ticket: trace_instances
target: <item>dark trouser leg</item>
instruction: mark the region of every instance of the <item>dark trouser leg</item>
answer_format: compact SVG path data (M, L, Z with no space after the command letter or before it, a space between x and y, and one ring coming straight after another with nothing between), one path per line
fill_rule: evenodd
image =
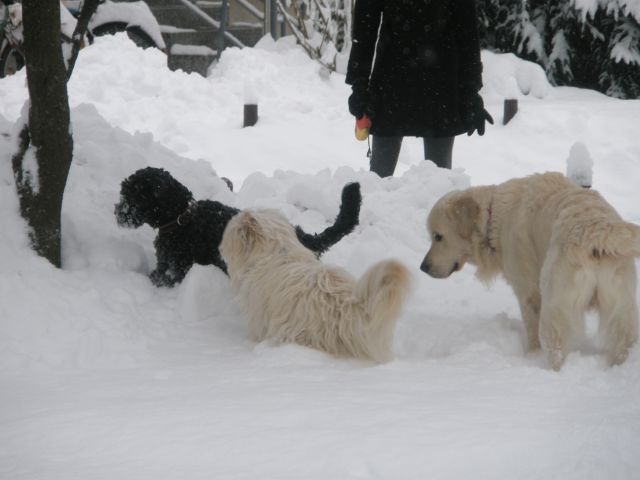
M456 137L424 137L424 155L425 159L433 161L438 167L443 168L451 169L452 165L452 154L454 139Z
M374 172L381 177L387 177L393 175L398 159L403 137L401 136L393 136L389 137L372 135L372 152L370 160L370 171Z

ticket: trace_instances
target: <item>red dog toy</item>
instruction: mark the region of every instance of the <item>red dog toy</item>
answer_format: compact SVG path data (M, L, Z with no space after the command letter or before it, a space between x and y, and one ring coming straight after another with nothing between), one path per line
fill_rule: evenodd
M370 120L367 115L363 115L363 116L356 120L355 131L355 135L358 141L362 141L367 139L369 134L369 130L372 124Z

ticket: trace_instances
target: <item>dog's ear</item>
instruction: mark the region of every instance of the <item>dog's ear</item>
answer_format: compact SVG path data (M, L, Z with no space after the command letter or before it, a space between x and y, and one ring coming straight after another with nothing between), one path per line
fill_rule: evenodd
M480 207L476 201L468 195L463 195L453 200L451 207L451 212L455 220L457 233L462 237L466 239L470 238L475 228L480 212Z
M242 217L238 232L239 237L242 243L247 246L253 245L261 239L263 235L263 229L256 217L250 212L246 211L241 213Z

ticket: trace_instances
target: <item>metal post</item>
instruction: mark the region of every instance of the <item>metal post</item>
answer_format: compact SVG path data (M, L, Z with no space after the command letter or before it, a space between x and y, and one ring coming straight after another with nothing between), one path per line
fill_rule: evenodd
M219 59L221 55L224 48L225 40L225 32L228 21L229 11L229 0L223 0L222 5L220 17L220 22L219 31L217 32L216 41L217 58Z
M264 33L266 34L271 32L271 21L272 19L271 14L272 4L271 0L265 0L264 5Z
M283 37L287 35L286 27L286 23L281 15L280 17L279 15L280 31L280 37Z
M270 13L271 17L270 26L271 27L270 32L273 39L278 39L278 11L277 7L276 0L266 0L271 4Z
M277 7L276 0L265 0L264 23L264 30L265 34L268 33L272 36L273 40L278 38L278 31L277 27L278 23L278 11Z

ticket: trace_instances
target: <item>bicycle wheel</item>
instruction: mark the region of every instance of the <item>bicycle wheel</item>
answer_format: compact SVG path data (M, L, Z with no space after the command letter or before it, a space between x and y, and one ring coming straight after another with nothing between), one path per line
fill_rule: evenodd
M4 42L0 51L0 78L10 75L12 75L22 68L24 67L24 59L21 53L7 42Z

